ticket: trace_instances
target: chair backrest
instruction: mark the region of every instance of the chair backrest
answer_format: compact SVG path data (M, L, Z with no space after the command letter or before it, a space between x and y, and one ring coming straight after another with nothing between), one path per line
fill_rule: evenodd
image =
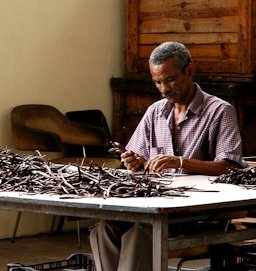
M106 132L111 141L112 139L111 133L106 119L106 118L102 111L98 109L87 109L89 110L84 110L70 111L66 113L67 118L73 121L86 124L93 125L100 127L106 130Z
M91 157L99 157L103 156L114 157L112 158L118 157L114 154L110 154L108 151L111 146L112 136L106 119L105 116L101 110L97 109L87 109L89 110L84 110L70 111L66 113L67 118L71 120L76 122L95 126L100 127L105 130L106 134L109 139L109 145L105 146L86 146L85 151L86 149L86 155L90 156ZM69 156L83 156L83 150L80 146L69 145L67 149L67 152Z
M11 113L13 140L16 148L23 150L34 150L36 149L46 151L58 151L62 150L64 144L105 146L109 144L110 139L107 131L103 128L89 124L78 123L69 119L57 109L51 105L35 104L28 104L24 105L21 105L14 107Z

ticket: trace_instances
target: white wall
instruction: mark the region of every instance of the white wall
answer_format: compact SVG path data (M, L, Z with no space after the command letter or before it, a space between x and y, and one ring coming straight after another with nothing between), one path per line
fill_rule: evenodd
M112 114L112 92L109 85L110 77L122 76L124 65L124 1L120 0L0 0L0 131L0 149L6 146L14 149L11 138L10 112L15 105L30 103L41 103L53 105L63 112L71 110L89 109L100 108L106 116L110 127ZM49 216L41 215L32 215L32 221L29 214L22 216L21 231L18 231L18 235L35 233L49 230ZM0 211L0 239L11 235L13 229L16 213Z

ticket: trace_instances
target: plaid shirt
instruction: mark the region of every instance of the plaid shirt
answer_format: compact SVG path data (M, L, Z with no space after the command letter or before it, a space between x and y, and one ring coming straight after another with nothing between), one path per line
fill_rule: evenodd
M192 158L207 161L213 161L227 159L234 161L242 165L242 147L240 134L237 123L237 118L235 108L230 104L215 96L210 95L206 93L197 84L197 91L186 112L183 118L176 127L175 138L173 135L173 124L174 106L166 99L162 99L149 106L147 110L127 145L126 149L130 150L144 157L145 160L149 160L159 154L181 156L185 158Z

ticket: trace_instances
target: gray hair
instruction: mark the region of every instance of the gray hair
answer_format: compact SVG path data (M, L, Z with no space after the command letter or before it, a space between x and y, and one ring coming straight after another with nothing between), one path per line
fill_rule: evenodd
M154 65L159 65L163 63L166 60L171 57L175 57L177 67L181 70L184 70L186 66L190 63L192 63L192 58L189 51L188 50L183 44L176 42L164 42L154 49L151 54L149 59L150 60L148 61Z

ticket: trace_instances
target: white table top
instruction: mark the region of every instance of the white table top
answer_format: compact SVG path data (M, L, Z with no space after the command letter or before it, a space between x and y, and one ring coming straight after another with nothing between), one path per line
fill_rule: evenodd
M6 202L23 202L23 203L56 205L66 207L70 206L81 209L95 209L119 211L126 211L146 213L171 213L180 212L184 209L192 211L197 211L202 209L206 209L226 207L238 206L256 205L256 190L248 189L233 185L227 184L212 184L211 179L212 181L215 177L199 175L185 175L181 176L175 176L172 178L173 182L169 185L172 187L182 187L180 186L193 187L209 191L219 191L217 192L184 192L189 197L151 197L129 198L106 198L106 199L97 197L62 199L57 195L48 195L44 194L38 195L32 195L16 192L0 192L0 207Z

